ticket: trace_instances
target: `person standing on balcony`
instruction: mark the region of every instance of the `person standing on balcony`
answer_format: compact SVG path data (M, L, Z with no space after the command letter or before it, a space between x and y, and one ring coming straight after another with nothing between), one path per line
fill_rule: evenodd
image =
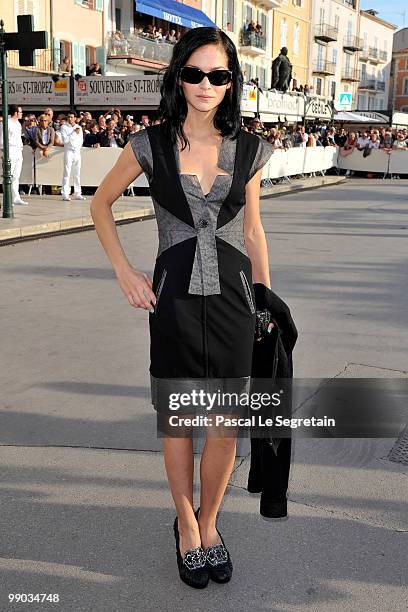
M64 167L62 185L62 201L70 201L70 180L71 170L73 171L74 179L74 199L81 200L87 199L82 195L81 190L80 174L81 168L81 150L84 138L82 128L76 122L76 114L71 111L67 114L67 122L63 124L60 130L61 139L64 146Z

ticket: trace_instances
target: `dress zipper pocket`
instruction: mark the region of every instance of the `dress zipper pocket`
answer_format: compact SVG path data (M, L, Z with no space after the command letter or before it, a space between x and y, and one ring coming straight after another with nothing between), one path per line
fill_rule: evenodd
M155 315L157 312L158 307L161 293L163 288L164 282L167 274L167 270L163 269L156 291L156 302L154 312Z
M255 306L253 301L251 292L249 284L245 274L243 270L240 270L240 275L244 290L248 303L250 310L253 315L256 311Z

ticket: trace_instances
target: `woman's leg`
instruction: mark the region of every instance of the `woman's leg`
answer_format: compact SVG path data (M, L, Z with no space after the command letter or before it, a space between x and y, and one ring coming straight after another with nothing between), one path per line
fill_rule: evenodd
M192 438L181 438L163 437L163 443L164 461L170 488L175 505L178 518L178 525L180 537L180 552L182 556L186 550L197 547L201 545L200 533L196 519L194 515L193 500L193 486L194 466L193 443Z
M234 465L236 453L236 437L229 437L207 436L201 459L200 467L201 489L200 498L199 527L202 545L205 549L214 544L222 543L216 530L216 520L218 511L222 500Z

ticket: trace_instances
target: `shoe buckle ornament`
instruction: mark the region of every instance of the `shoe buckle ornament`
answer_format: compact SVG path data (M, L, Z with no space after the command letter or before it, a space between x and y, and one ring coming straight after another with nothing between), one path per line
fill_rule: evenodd
M206 551L206 558L208 562L211 566L216 566L228 562L228 554L226 549L223 544L217 544L209 547Z
M197 569L205 566L206 562L206 556L204 551L201 546L196 548L187 550L183 556L183 562L186 567L190 570Z

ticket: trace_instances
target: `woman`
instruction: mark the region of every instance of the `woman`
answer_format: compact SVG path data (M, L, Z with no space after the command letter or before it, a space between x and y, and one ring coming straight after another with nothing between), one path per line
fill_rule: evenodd
M256 315L255 298L270 289L267 246L259 212L261 170L273 152L271 145L254 134L241 130L240 109L242 75L234 44L222 30L210 26L188 30L175 45L171 61L164 74L159 111L161 122L134 133L115 165L98 188L90 208L98 235L116 273L120 286L131 306L149 310L150 346L150 372L152 403L158 412L165 408L160 401L174 378L182 386L198 379L204 381L206 390L232 381L247 390L250 377ZM180 578L192 587L204 588L210 579L226 583L232 576L232 559L216 526L217 515L235 461L236 436L207 435L200 463L201 489L199 510L193 508L193 472L194 460L192 438L168 435L163 438L164 462L177 513L174 529ZM110 208L126 187L143 171L148 179L159 231L159 245L153 278L131 266L120 244Z
M350 132L348 135L346 142L344 146L345 149L353 149L356 147L357 141L356 133L354 132Z
M313 133L311 132L310 131L307 135L307 138L306 147L316 147L316 139Z

